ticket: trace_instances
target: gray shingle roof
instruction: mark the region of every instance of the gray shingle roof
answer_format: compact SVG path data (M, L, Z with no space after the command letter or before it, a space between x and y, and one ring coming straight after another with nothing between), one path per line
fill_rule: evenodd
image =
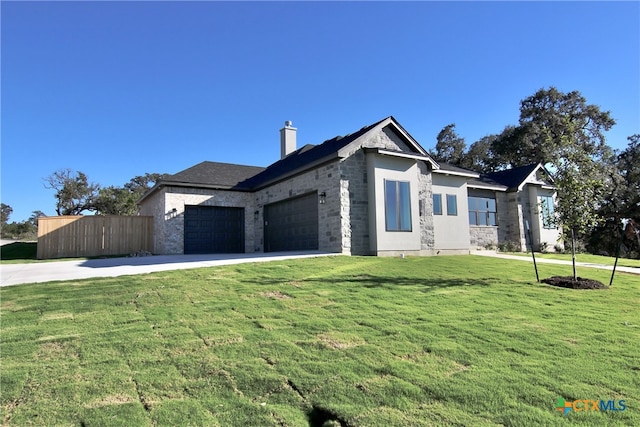
M259 188L266 184L277 180L288 175L294 171L303 169L307 166L313 165L318 162L333 156L337 157L339 150L355 140L373 128L386 119L384 119L373 124L364 127L358 131L343 137L337 136L318 145L307 145L293 152L284 158L274 163L261 172L244 182L243 186L253 189Z
M304 146L266 168L225 163L205 161L175 174L167 176L142 198L144 199L158 187L164 185L173 185L225 189L244 191L253 191L324 162L338 157L340 150L386 120L393 119L397 126L400 126L391 116L367 126L355 132L342 137L338 136L317 145L308 144Z
M540 164L533 164L486 174L482 175L483 178L496 182L511 189L519 187L524 181Z
M205 161L175 174L167 176L162 182L168 185L173 183L182 184L213 186L220 188L231 189L242 189L241 183L263 171L266 168L260 167L215 162Z

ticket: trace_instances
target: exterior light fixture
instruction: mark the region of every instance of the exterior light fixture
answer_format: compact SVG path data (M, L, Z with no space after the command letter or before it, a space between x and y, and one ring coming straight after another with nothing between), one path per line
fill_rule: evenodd
M326 192L321 192L319 195L319 204L325 204L326 202Z

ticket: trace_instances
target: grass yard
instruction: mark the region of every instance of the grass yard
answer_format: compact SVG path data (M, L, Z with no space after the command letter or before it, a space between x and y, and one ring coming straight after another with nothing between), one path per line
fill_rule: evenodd
M583 253L585 254L576 254L576 261L586 263L605 265L613 266L616 258L598 255L589 254ZM572 256L569 252L568 254L552 253L541 253L535 252L535 257L538 259L550 259L561 260L571 262ZM640 260L636 259L623 258L619 258L617 266L640 268ZM507 252L508 255L516 255L531 258L531 253L513 252Z
M330 257L159 273L128 277L17 286L1 289L1 423L12 426L174 426L183 425L256 426L585 425L640 425L640 276L620 273L612 289L581 291L555 288L535 283L533 267L523 262L473 256L412 258ZM568 401L581 399L626 401L625 411L572 411L566 416L554 409L560 397ZM541 277L570 274L570 266L540 265ZM608 283L609 272L582 268L581 275Z

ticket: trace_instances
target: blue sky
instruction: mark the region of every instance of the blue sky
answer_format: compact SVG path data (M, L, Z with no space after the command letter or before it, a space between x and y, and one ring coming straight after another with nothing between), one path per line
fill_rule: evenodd
M279 159L279 130L288 119L298 128L298 145L321 142L337 135L346 135L392 114L427 149L434 147L437 133L451 122L468 144L518 122L519 102L539 89L554 86L563 91L579 90L589 102L611 112L618 124L606 135L613 148L625 148L628 136L640 131L640 3L636 2L238 2L1 2L1 120L1 200L15 209L10 221L26 220L35 209L55 215L54 191L43 188L43 178L63 167L85 172L94 183L120 186L144 172L174 173L205 160L265 166Z

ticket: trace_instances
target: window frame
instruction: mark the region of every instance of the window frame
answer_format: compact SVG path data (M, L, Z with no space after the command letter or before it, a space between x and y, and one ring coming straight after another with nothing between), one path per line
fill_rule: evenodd
M432 197L433 205L433 214L435 215L442 216L443 214L443 208L442 193L433 193ZM438 204L436 204L436 197L438 200ZM437 206L440 209L436 209Z
M497 226L497 202L495 197L468 196L469 225L481 227L486 226ZM484 224L480 224L478 219L484 216ZM490 210L489 201L493 201L493 206L494 210ZM472 214L475 219L475 223L471 221ZM490 221L492 217L494 221ZM483 209L481 205L485 206Z
M553 195L540 195L540 210L543 229L549 230L553 230L558 228L555 220L555 205ZM551 207L551 209L548 208Z
M447 216L458 216L457 201L457 194L446 194L446 198L447 206L446 208L447 212ZM453 201L453 203L450 202Z
M412 221L411 194L411 185L410 181L406 181L386 179L384 181L384 195L385 201L384 205L385 217L385 230L388 232L413 232ZM388 184L395 184L394 194L390 196L388 189ZM395 209L394 217L390 218L389 208L391 207L390 202L392 202ZM394 201L389 200L391 196L395 197ZM395 224L390 224L390 220L393 223L395 219ZM406 195L406 200L402 196ZM402 189L405 185L406 187Z

